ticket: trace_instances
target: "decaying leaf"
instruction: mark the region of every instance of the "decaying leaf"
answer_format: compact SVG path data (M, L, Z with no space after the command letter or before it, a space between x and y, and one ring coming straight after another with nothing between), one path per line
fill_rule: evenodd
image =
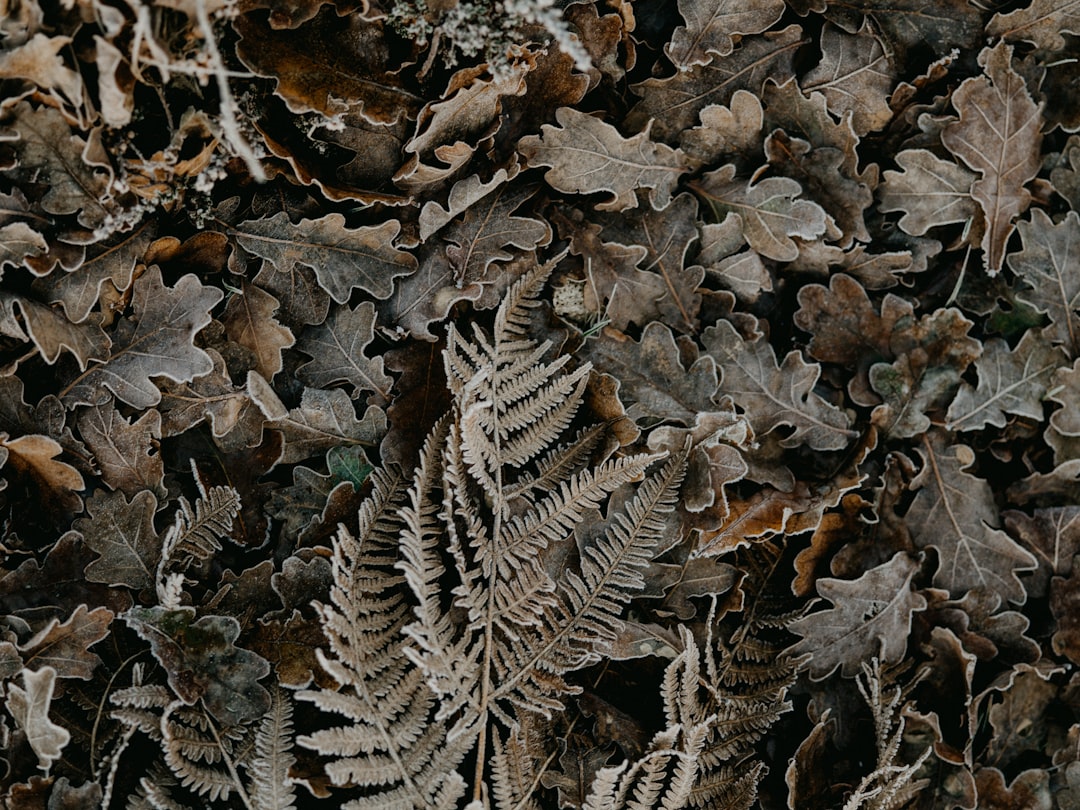
M972 184L971 195L982 207L987 227L982 242L985 269L992 275L1001 269L1005 256L1006 244L1014 229L1014 219L1028 208L1032 196L1025 186L1038 173L1041 136L1041 107L1033 101L1020 75L1011 66L1012 48L1003 44L984 51L979 57L987 75L966 80L954 94L953 103L961 119L946 126L941 136L943 145L982 176Z
M905 519L915 545L920 548L935 547L939 559L933 582L958 598L972 588L983 588L1017 604L1023 604L1026 594L1018 576L1018 572L1036 568L1037 559L999 528L1000 521L990 485L984 480L965 471L975 461L971 449L964 444L947 444L941 434L936 433L930 438L925 437L919 452L924 462L923 468L911 484L917 492Z
M13 684L8 685L6 706L25 736L38 759L38 767L48 774L54 762L61 757L64 747L70 742L71 736L67 729L51 721L48 716L54 692L57 673L50 667L46 666L35 672L25 668L22 672L23 687Z
M733 0L679 0L679 12L687 23L674 31L671 42L665 47L665 53L680 70L686 70L696 65L707 65L714 56L727 56L734 48L733 36L758 34L766 30L779 20L785 8L782 0L767 0L749 6Z
M202 285L194 275L186 275L171 288L164 285L159 269L155 267L148 270L134 287L132 305L135 319L124 319L113 334L109 357L102 365L93 365L65 386L60 396L68 407L84 404L96 405L108 399L107 388L119 399L137 408L152 407L160 401L161 393L150 377L164 377L177 382L188 382L211 371L214 364L208 354L194 345L194 336L212 320L208 311L224 298L222 290Z
M680 151L651 141L648 129L628 139L622 137L616 128L598 119L565 106L557 111L559 128L545 124L541 137L531 136L522 140L518 148L531 165L552 167L545 174L546 181L557 190L572 193L610 193L612 198L596 204L599 210L623 210L637 206L636 188L651 189L650 202L659 210L667 205L680 174L686 172Z
M904 654L913 613L925 609L927 600L910 587L918 567L917 562L907 554L899 553L888 562L873 568L855 581L824 578L817 581L817 594L833 603L833 607L804 617L790 624L789 629L803 638L786 651L789 656L804 657L803 665L815 680L825 678L839 667L846 678L854 676L863 662L875 656L886 662L897 663Z
M884 172L884 182L879 190L881 211L904 211L898 225L906 232L915 235L925 234L930 228L951 223L971 221L979 211L975 200L971 195L971 188L976 176L958 164L943 160L927 150L906 150L895 157L903 172L888 170Z

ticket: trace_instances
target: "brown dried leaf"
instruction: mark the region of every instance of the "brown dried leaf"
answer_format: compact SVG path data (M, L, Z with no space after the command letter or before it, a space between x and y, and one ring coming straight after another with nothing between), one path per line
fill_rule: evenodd
M688 71L680 71L670 78L650 78L633 86L633 91L643 99L627 115L626 126L641 130L650 119L656 119L651 131L658 140L673 141L697 123L699 113L711 104L725 105L730 103L735 92L741 89L757 95L768 77L791 75L795 51L803 44L802 29L795 24L782 30L747 39L730 55L703 66L697 66Z
M964 0L830 0L826 14L828 18L850 33L855 33L863 24L865 19L870 20L881 34L895 63L899 65L908 64L908 49L929 47L939 56L947 54L953 47L972 48L977 46L983 34L983 17L980 9Z
M60 53L72 44L71 37L57 35L51 36L39 32L26 42L10 50L0 53L0 79L16 78L29 80L43 90L59 90L62 99L77 107L82 104L83 84L80 74L66 66Z
M110 215L112 208L109 177L100 171L93 144L74 134L61 113L52 107L34 108L24 100L13 109L14 128L20 139L15 145L19 163L12 175L18 182L43 184L47 190L38 203L49 214L78 214L78 222L91 229L101 226Z
M276 30L269 26L264 15L256 12L239 15L232 23L240 36L236 52L243 63L257 75L275 79L277 93L294 113L318 112L329 118L339 113L358 112L372 122L390 125L402 117L414 118L421 101L403 88L400 77L386 70L390 60L381 20L371 20L358 13L340 17L335 9L324 8L311 21L292 29Z
M110 340L97 323L73 324L60 311L15 294L0 292L0 334L23 341L32 341L45 362L49 364L56 363L62 351L67 350L75 357L82 371L93 360L104 360L109 354Z
M30 639L19 645L26 667L35 670L45 667L53 668L58 678L74 678L88 680L92 677L94 669L102 663L100 656L89 652L88 648L104 639L109 633L109 626L115 614L107 608L99 607L91 611L85 604L79 604L64 623L54 618Z
M805 444L815 450L837 450L845 447L858 435L850 429L850 417L812 391L820 375L820 366L805 362L797 351L789 352L780 365L771 346L764 336L752 341L745 341L730 322L722 320L703 332L702 341L709 355L716 360L722 378L717 393L729 396L746 415L757 436L763 436L783 424L795 429L780 442L782 446L793 447Z
M560 128L544 124L541 136L528 136L519 142L519 150L532 166L551 166L545 174L546 181L559 191L570 193L611 193L612 198L596 204L597 209L621 211L638 206L637 188L650 188L650 202L656 210L666 207L680 175L686 171L681 151L650 141L649 127L631 138L623 138L614 126L569 107L562 107L555 113Z
M314 358L297 369L298 375L307 383L317 388L327 388L330 384L341 381L348 382L354 389L353 396L357 397L364 392L373 392L385 403L390 402L390 389L394 381L383 371L383 357L370 358L364 355L364 349L370 345L374 337L375 306L366 300L353 309L346 306L336 307L330 317L320 326L307 329L301 336L297 349Z
M821 34L822 61L803 78L802 85L805 92L818 91L825 96L830 111L841 118L847 113L851 113L851 124L856 133L861 136L884 128L894 116L887 99L895 83L895 71L880 42L867 21L855 34L849 34L831 25L826 25Z
M142 414L137 421L129 423L118 411L111 400L94 407L81 409L75 418L79 434L94 456L101 473L102 481L112 489L119 490L130 497L143 490L151 490L164 497L164 464L161 455L155 451L162 436L161 414L153 408Z
M1066 47L1065 33L1080 34L1080 0L1032 0L1029 5L1005 14L996 13L985 29L988 37L999 37L1009 42L1020 41L1030 42L1040 48L1051 51L1060 51Z
M706 166L730 162L736 163L740 171L751 171L757 165L747 165L760 153L763 136L762 131L764 123L762 104L758 96L745 90L737 90L732 96L728 106L713 104L699 111L700 125L682 132L680 138L680 147L687 156Z
M538 187L534 185L504 186L498 188L464 212L462 216L443 230L442 235L447 242L446 253L457 280L468 278L483 278L494 261L505 262L515 257L504 248L514 247L520 250L532 250L551 241L552 229L545 220L522 216L512 216L513 212L534 195Z
M979 377L978 388L963 382L947 413L947 429L963 431L983 429L988 424L1001 428L1007 424L1006 413L1041 422L1043 417L1042 401L1050 385L1050 377L1066 359L1061 348L1051 346L1039 332L1027 331L1013 351L1003 339L993 339L985 342L983 352L975 362Z
M980 767L975 774L979 810L1051 810L1055 806L1050 791L1048 771L1042 769L1028 769L1018 775L1006 786L1005 777L1001 770L995 767Z
M896 332L891 341L893 353L899 358L890 364L880 363L870 366L869 377L872 387L885 401L872 413L872 423L893 437L911 438L927 431L931 425L927 412L944 408L960 383L962 374L981 352L982 344L967 334L973 325L957 308L938 309Z
M92 367L69 383L60 393L60 397L69 408L80 404L95 405L107 400L109 389L119 399L137 408L144 409L155 405L161 400L161 393L150 377L164 377L177 382L187 382L212 370L213 362L208 354L193 345L194 336L211 321L210 310L224 297L220 289L202 285L194 275L183 276L172 289L164 286L159 269L155 266L146 271L135 284L132 302L134 320L124 318L113 334L113 345L107 362Z
M884 664L897 663L906 651L913 613L927 608L926 598L911 589L911 581L918 570L918 564L908 554L898 553L888 562L871 569L854 581L826 578L818 579L817 593L834 604L832 608L811 614L788 624L789 631L804 638L784 652L793 657L805 657L802 666L808 669L812 680L823 680L839 666L844 677L852 677L859 672L862 663L877 655Z
M86 489L81 475L75 468L56 458L64 451L60 444L47 436L32 434L11 438L0 432L0 467L8 466L20 475L34 482L40 491L40 495L46 502L55 504L68 511L81 511L81 499L74 493Z
M234 294L229 298L222 316L222 322L229 339L252 351L255 359L254 368L269 381L282 367L282 351L295 343L295 339L290 329L278 323L274 315L280 303L273 295L244 280L241 286L241 295Z
M708 64L716 56L727 56L734 50L734 36L763 33L780 19L785 9L784 0L770 0L749 4L736 0L679 0L679 11L686 24L675 29L671 40L665 47L665 53L680 70L687 70L693 66Z
M895 157L903 172L888 170L884 172L884 181L879 190L879 207L882 212L905 211L898 224L907 234L924 235L931 227L973 220L980 211L971 195L971 188L976 176L958 164L943 160L927 150L919 149L902 151Z
M243 222L232 233L245 250L268 261L280 271L286 271L296 262L313 269L321 286L338 304L347 302L354 288L360 287L375 298L384 299L392 295L394 278L414 273L418 263L412 255L393 246L393 241L401 231L400 221L388 220L378 225L352 229L345 227L345 217L338 213L328 214L318 219L304 219L294 226L285 211L271 217Z
M607 373L620 382L619 397L630 404L627 412L636 418L643 416L664 420L673 420L692 427L699 413L716 409L712 398L717 386L716 364L711 357L703 356L687 368L683 365L677 345L670 329L662 323L652 322L646 326L639 343L608 327L597 337L587 341L579 352L583 359L589 360L598 372Z
M1004 260L1006 244L1014 228L1013 219L1027 209L1032 197L1024 186L1039 172L1042 117L1042 108L1033 101L1022 79L1011 66L1012 48L1000 42L995 48L983 50L979 58L986 75L965 80L953 95L953 105L960 114L960 120L948 125L941 134L942 142L949 150L982 176L971 185L971 196L982 206L987 227L982 242L985 269L992 275L999 271Z
M965 471L975 460L973 451L964 444L946 444L950 440L935 431L930 438L924 436L919 452L924 462L923 468L910 485L917 493L905 518L916 548L934 547L938 553L938 565L934 575L934 585L943 588L957 599L972 588L984 588L1016 604L1024 604L1027 594L1018 576L1018 572L1037 568L1036 558L1000 529L999 516L990 483Z
M152 524L159 503L152 492L144 490L135 494L129 501L122 492L107 493L100 491L85 502L88 516L75 522L74 529L82 534L86 546L100 555L86 567L86 577L89 581L102 583L112 586L124 586L137 591L154 587L156 578L156 569L161 557L161 541Z
M1048 314L1052 324L1047 330L1052 343L1061 343L1071 358L1080 358L1080 275L1073 271L1080 261L1080 216L1073 210L1059 223L1055 224L1043 211L1036 209L1031 212L1030 222L1020 222L1018 226L1024 250L1010 254L1008 261L1010 269L1033 289L1019 292L1018 297L1025 302Z
M1080 505L1037 509L1029 516L1022 512L1012 510L1001 513L1006 527L1011 535L1019 539L1024 547L1033 552L1038 562L1038 569L1025 580L1025 586L1031 598L1040 598L1046 595L1051 576L1068 577L1073 569L1074 556L1080 552Z
M794 199L804 191L799 183L788 178L772 177L757 182L735 179L736 166L728 165L706 174L691 186L711 206L718 221L730 214L740 217L746 242L760 254L777 261L792 261L799 256L799 246L790 238L794 236L810 240L822 235L826 229L826 215L824 210L814 202Z
M354 407L346 392L340 389L327 390L308 388L304 390L299 407L288 410L267 382L254 372L250 372L247 381L248 394L262 412L267 422L267 426L283 433L286 444L280 463L291 464L322 453L333 447L359 445L371 447L377 445L386 429L385 413L376 406L368 407L361 419L357 419Z

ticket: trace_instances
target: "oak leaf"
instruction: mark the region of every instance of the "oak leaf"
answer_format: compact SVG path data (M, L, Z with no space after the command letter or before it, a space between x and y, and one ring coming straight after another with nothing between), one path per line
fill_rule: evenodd
M931 227L972 220L980 211L971 194L971 188L977 176L960 165L942 159L923 148L901 151L895 158L902 171L885 170L883 183L878 190L880 210L884 212L904 211L898 224L907 234L924 235Z
M205 286L192 274L184 276L171 288L164 286L159 269L155 266L147 270L135 284L132 302L134 318L122 320L112 336L113 345L108 358L103 364L92 366L61 390L60 397L69 408L80 404L97 405L109 398L107 388L119 399L136 408L144 409L157 405L162 394L150 377L164 377L177 382L188 382L212 370L213 363L209 355L193 343L195 335L211 321L210 310L224 297L220 289Z
M1011 66L1012 48L1000 42L995 48L983 50L978 59L986 74L965 80L953 95L953 105L960 114L960 120L948 125L941 134L942 143L954 154L983 176L972 184L971 195L982 206L987 227L982 241L985 268L991 276L1001 270L1007 242L1014 228L1013 219L1027 209L1032 196L1025 186L1039 172L1042 117L1042 107L1033 101L1022 78Z
M736 166L727 165L706 174L693 187L712 208L719 221L729 214L735 214L741 219L745 238L750 247L762 255L777 261L792 261L799 256L799 246L790 238L794 236L810 240L822 235L826 229L826 215L824 210L814 202L794 199L804 191L799 183L788 178L770 177L757 182L735 179Z
M5 79L19 78L29 80L43 90L59 90L61 99L75 106L81 105L83 101L83 82L80 74L66 66L60 52L72 45L71 37L55 35L51 36L38 32L26 42L0 54L0 78Z
M642 129L650 119L655 119L650 131L657 140L671 141L697 123L699 113L709 105L728 105L738 89L758 95L766 79L777 75L791 75L795 53L803 43L803 31L797 24L782 30L748 38L728 56L666 78L651 78L632 86L633 91L643 98L630 112L626 120L627 127Z
M1038 562L1038 569L1026 578L1024 583L1030 597L1040 598L1046 595L1051 576L1068 577L1074 568L1074 556L1080 552L1080 506L1036 508L1031 516L1013 509L1002 513L1005 525L1011 535L1019 540L1024 547L1033 552Z
M1055 411L1050 418L1050 425L1062 435L1071 437L1080 436L1080 358L1071 365L1057 369L1053 372L1052 389L1048 394L1048 398L1062 405L1061 409Z
M740 89L733 94L728 105L712 104L701 110L699 114L700 124L681 133L679 143L684 154L706 166L730 162L735 163L740 171L752 171L757 165L754 158L760 154L763 137L764 115L760 99L756 94Z
M1009 267L1032 289L1019 291L1018 297L1048 315L1051 323L1046 332L1053 343L1061 343L1071 358L1080 357L1080 276L1074 269L1080 261L1080 215L1072 211L1057 225L1042 210L1031 211L1031 221L1018 223L1023 247L1022 251L1012 253L1008 258Z
M1003 339L993 339L985 342L982 354L975 362L979 380L977 388L967 383L962 384L946 415L948 429L963 431L983 429L988 424L1000 428L1005 426L1008 413L1040 422L1043 417L1042 401L1048 390L1051 375L1066 359L1061 349L1052 346L1036 332L1028 330L1013 351Z
M383 124L393 123L403 117L414 118L421 99L404 89L400 75L385 70L390 62L383 21L369 19L362 14L349 14L341 18L334 9L324 8L314 18L293 29L277 30L267 24L264 16L257 11L240 15L232 23L241 38L236 47L236 55L255 74L275 80L277 93L293 113L317 112L329 118L342 112L357 111L370 121Z
M819 365L806 363L797 351L789 352L780 365L770 343L762 336L752 341L745 340L730 322L721 320L703 332L702 341L708 353L716 362L722 376L717 393L730 397L746 415L756 435L763 436L783 424L795 429L780 442L785 448L805 444L816 450L837 450L846 447L857 434L850 429L850 418L813 391L821 372Z
M895 84L895 73L890 59L867 22L856 33L849 34L831 25L826 25L821 34L822 61L803 78L802 85L805 92L818 91L825 96L830 111L840 117L851 112L853 129L860 136L884 128L894 116L887 99Z
M13 684L8 685L6 707L26 736L27 740L38 759L38 766L47 773L54 761L61 757L63 749L72 738L67 729L52 722L48 717L54 691L57 672L47 666L35 672L28 669L22 669L23 687Z
M226 333L230 339L254 352L255 369L268 380L282 369L282 351L295 343L295 339L290 329L280 324L274 316L280 304L274 296L245 280L241 286L241 293L232 295L227 302L222 318Z
M817 581L817 594L833 603L832 608L808 615L789 624L787 629L803 638L784 652L793 657L806 657L802 663L814 681L822 680L840 666L843 677L852 677L858 673L862 663L876 656L885 663L897 663L905 653L913 614L926 608L926 599L910 587L919 565L912 557L899 552L890 561L869 570L856 580L822 578Z
M157 606L152 608L134 607L120 616L141 638L150 643L154 656L166 671L170 685L181 700L190 706L201 700L207 709L221 724L234 725L255 719L263 715L270 708L270 694L257 682L269 673L269 663L256 653L234 646L241 627L235 618L223 616L207 615L195 620L195 608L185 607L173 610Z
M680 175L686 171L680 151L651 141L649 127L631 138L623 138L615 127L603 121L569 107L562 107L555 113L559 127L544 124L541 136L528 136L519 142L519 150L532 166L549 166L545 180L559 191L571 193L593 193L608 192L613 196L595 206L601 210L623 210L638 206L636 188L650 188L650 201L657 210L666 207Z
M999 515L989 483L965 471L975 460L973 451L964 444L949 444L943 435L935 432L931 438L924 436L919 452L925 465L910 486L917 493L904 519L917 548L934 547L938 553L938 563L933 582L958 599L972 588L984 588L1016 604L1022 604L1028 596L1018 576L1019 571L1036 569L1037 559L1000 529Z
M324 452L332 447L354 445L375 446L386 429L385 413L375 405L368 407L362 418L358 419L353 405L346 392L340 389L327 390L311 388L304 389L299 407L289 410L283 403L266 381L255 372L249 372L247 383L248 394L263 414L269 427L282 432L285 442L281 463L291 464Z
M23 341L32 341L43 360L49 364L56 363L62 351L69 351L77 360L80 370L84 370L90 362L103 360L109 355L110 340L97 323L73 323L58 310L17 294L0 292L0 334Z
M354 388L354 397L363 392L373 392L384 402L389 402L393 380L383 371L383 358L365 356L364 351L374 339L375 306L366 300L353 309L346 306L336 307L326 322L319 326L310 328L303 333L297 346L299 350L311 356L312 360L300 366L297 373L305 382L317 388L326 388L334 382L346 381Z
M67 511L81 511L81 500L75 493L85 489L85 483L79 471L67 463L56 459L64 450L54 439L38 434L32 434L11 438L5 433L0 433L0 467L8 466L37 485L44 500L50 503L54 502Z
M148 410L134 422L128 422L119 412L110 400L95 407L81 409L76 417L79 434L94 456L101 473L102 480L112 489L118 489L130 497L143 490L153 490L159 495L164 495L164 463L160 454L155 451L158 442L162 437L161 413L153 409Z
M987 26L986 35L993 37L999 37L1007 41L1026 41L1048 51L1060 51L1066 47L1065 33L1080 34L1080 0L1032 0L1027 6L1008 13L996 13Z
M18 267L31 257L41 256L48 252L48 244L44 237L24 222L14 222L0 225L0 271L9 266Z
M152 492L144 490L136 493L128 500L123 492L99 492L85 502L88 516L75 522L74 529L80 532L87 547L99 554L86 568L86 577L89 581L102 583L112 586L124 586L137 591L152 588L156 579L156 570L162 554L162 542L154 528L153 519L159 503Z
M24 100L11 111L15 118L14 129L20 139L16 145L18 165L12 172L16 180L43 184L47 190L38 203L48 213L61 215L78 214L79 224L92 229L103 225L113 211L108 173L98 171L101 166L100 149L95 149L92 143L75 134L61 113L52 107L34 108Z
M944 56L954 47L975 48L983 35L983 17L980 9L964 0L831 0L828 4L827 17L849 33L855 33L868 18L880 33L896 65L908 64L908 50L929 47L938 56Z
M317 219L305 219L294 225L285 211L268 218L243 222L232 233L244 249L270 262L282 273L296 262L313 269L321 286L338 304L347 302L354 288L360 287L375 298L384 299L392 295L394 278L414 273L418 262L412 255L393 246L393 241L401 231L400 221L388 220L380 224L352 229L346 227L343 214L331 213Z
M707 64L716 56L728 56L734 49L733 37L762 33L780 19L785 9L784 0L770 0L749 4L736 0L679 0L678 9L686 24L675 29L671 40L665 47L665 53L680 70L686 70L694 66Z
M598 372L610 373L620 383L619 396L629 403L628 412L635 417L643 416L677 421L691 427L699 412L715 410L712 398L717 386L716 364L711 357L702 356L688 368L684 366L671 330L661 322L651 322L643 331L640 342L607 328L597 337L588 341L579 352L583 358L589 360Z
M447 243L446 254L455 273L455 280L483 277L494 262L505 262L514 258L514 254L507 252L507 246L530 251L551 241L552 229L544 220L512 213L536 193L537 185L524 185L515 187L503 186L496 189L472 206L442 231L442 235Z
M18 646L27 668L37 670L43 667L54 668L57 677L90 680L94 671L102 662L99 656L88 651L88 648L101 641L109 634L109 626L115 614L104 606L89 610L85 604L79 604L64 623L54 618L31 638Z

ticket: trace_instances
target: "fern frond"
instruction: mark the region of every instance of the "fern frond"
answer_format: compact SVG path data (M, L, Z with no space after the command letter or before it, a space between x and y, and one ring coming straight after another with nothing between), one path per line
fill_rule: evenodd
M523 738L521 727L515 723L511 727L504 742L498 733L493 737L492 778L492 792L497 810L539 810L539 805L532 795L536 782L535 760L529 752L527 743Z
M197 560L205 560L221 549L220 538L228 535L232 530L233 521L240 511L241 501L237 490L229 486L214 486L206 490L199 481L201 494L193 506L182 495L179 499L178 508L173 523L169 526L163 539L163 547L169 549L171 556L175 559L177 555L186 555Z
M295 792L287 774L295 759L292 752L292 705L290 699L278 688L272 693L271 707L260 723L255 735L255 754L247 766L247 774L250 781L250 795L254 805L253 810L295 810Z
M535 474L526 473L514 484L505 488L505 496L508 501L518 498L528 497L535 491L548 491L556 487L561 480L568 479L583 468L600 443L601 438L607 433L607 426L601 423L582 429L570 443L558 445L550 450L537 461Z
M437 524L437 505L426 499L429 481L425 474L419 489L397 471L372 473L372 494L360 510L356 537L342 526L334 543L332 604L317 606L333 657L318 651L324 669L342 685L343 691L321 689L300 692L296 697L347 718L350 725L322 729L298 739L299 744L333 758L325 768L335 785L352 784L368 788L365 795L342 805L350 810L369 807L399 807L411 810L453 806L464 791L464 781L454 770L468 750L468 743L449 743L444 725L432 719L436 701L426 682L424 673L405 654L405 627L412 616L401 585L412 576L416 588L431 590L423 581L433 573L427 566L424 542ZM437 477L442 439L434 438L425 445L420 468ZM432 590L434 603L421 601L433 615L438 612L437 594ZM435 622L433 644L442 644L442 626Z
M156 762L151 768L150 774L141 778L135 792L130 796L126 805L126 810L193 810L189 807L175 800L171 795L169 789L178 785L176 778L166 769Z

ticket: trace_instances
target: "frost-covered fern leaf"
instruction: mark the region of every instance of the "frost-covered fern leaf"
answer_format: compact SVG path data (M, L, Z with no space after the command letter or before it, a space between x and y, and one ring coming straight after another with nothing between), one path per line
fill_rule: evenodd
M406 650L439 700L438 718L448 723L448 740L475 740L478 763L472 797L482 796L488 732L493 720L510 728L524 710L549 716L562 710L565 696L576 691L562 676L598 661L621 626L620 617L632 595L643 587L642 572L663 542L685 465L683 457L671 459L645 480L620 509L610 510L605 526L582 550L580 572L548 571L544 561L553 550L575 543L575 528L589 511L603 507L614 491L642 478L661 456L644 454L594 459L591 454L601 438L589 428L565 439L583 400L589 365L570 371L565 357L548 360L550 344L537 344L526 336L529 309L534 308L552 265L530 271L511 288L498 311L491 336L476 327L469 341L451 328L444 356L453 405L447 426L427 444L402 514L405 522L401 568L416 600L415 619L406 629L414 644Z
M247 771L251 786L250 792L254 810L295 810L295 793L287 772L295 761L292 751L292 704L289 696L278 689L272 693L271 707L260 723L255 734L255 754L248 762Z
M710 614L708 641L697 664L686 659L684 666L705 667L700 681L711 685L709 689L693 696L693 707L684 702L682 711L696 717L710 716L708 733L699 760L699 772L689 800L692 807L722 810L747 810L756 802L758 785L766 772L765 764L755 755L755 747L779 718L792 708L785 695L795 680L795 666L783 653L788 639L778 637L789 619L789 605L771 589L771 578L781 560L782 548L767 542L739 552L740 568L748 573L743 585L745 604L742 612L731 618L732 629L723 628L719 638L715 638L713 618Z
M330 655L318 652L323 665L342 687L337 691L325 689L300 692L297 699L313 702L323 710L344 716L350 724L323 729L298 739L300 744L333 759L325 767L333 783L362 785L364 794L342 806L348 810L384 808L453 808L464 791L464 782L454 769L467 752L468 743L448 744L444 725L432 721L435 701L420 672L402 652L407 639L402 630L412 616L402 576L394 569L403 525L400 515L409 481L398 471L377 471L371 475L373 491L359 513L359 530L355 536L342 527L334 543L332 605L317 605L330 646Z
M701 678L698 648L690 631L680 628L685 649L666 667L662 690L667 723L666 728L656 734L645 753L636 760L598 771L584 810L675 810L687 806L699 775L701 754L713 720L698 699Z
M233 521L241 509L241 500L238 491L228 486L205 487L196 475L200 493L193 507L182 495L179 499L179 506L173 523L169 527L163 540L163 547L169 551L172 558L177 559L185 555L198 560L205 560L221 549L220 538L228 536L232 529Z

